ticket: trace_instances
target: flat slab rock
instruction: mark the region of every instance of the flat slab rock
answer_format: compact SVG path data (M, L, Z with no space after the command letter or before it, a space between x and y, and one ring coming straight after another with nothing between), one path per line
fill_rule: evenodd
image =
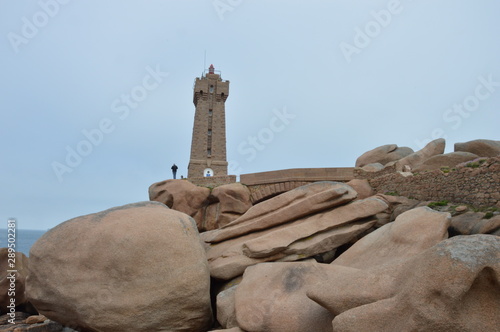
M363 199L309 216L267 229L258 231L217 243L206 244L206 247L211 276L217 279L229 280L242 274L247 267L263 262L299 260L332 250L348 242L357 235L373 226L375 222L370 217L388 208L387 203L381 199L374 197Z
M202 238L205 242L216 243L246 234L280 225L299 218L343 204L351 201L357 197L357 193L349 186L342 183L326 181L322 181L302 186L265 201L250 208L247 212L237 219L218 230L203 233Z

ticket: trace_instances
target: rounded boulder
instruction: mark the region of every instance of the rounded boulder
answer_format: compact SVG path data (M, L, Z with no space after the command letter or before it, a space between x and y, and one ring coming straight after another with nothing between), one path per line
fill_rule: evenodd
M158 202L140 202L110 209L97 213L75 218L61 224L44 234L31 248L29 273L27 279L27 293L29 299L39 312L50 319L79 330L106 331L206 331L211 324L212 318L209 289L210 283L208 264L194 220L185 214L171 209Z

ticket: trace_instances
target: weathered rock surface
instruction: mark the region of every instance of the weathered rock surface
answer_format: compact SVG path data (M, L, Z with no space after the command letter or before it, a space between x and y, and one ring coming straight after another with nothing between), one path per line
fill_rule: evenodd
M330 251L348 242L361 233L374 226L376 221L374 215L387 209L388 205L379 198L373 197L357 201L295 220L266 229L253 232L217 243L207 244L207 256L212 277L219 279L228 280L242 274L247 267L258 263L282 260L283 261L292 261L299 260L319 254ZM206 235L210 240L212 235L207 233L200 234L204 240Z
M324 308L306 296L307 286L316 282L318 275L322 273L319 263L306 263L296 262L294 263L266 263L250 267L246 270L241 283L236 290L235 295L236 318L240 328L249 331L264 331L268 332L279 331L299 332L308 331L323 332L332 331L331 323L334 315Z
M500 229L500 215L495 216L490 219L485 219L485 213L468 212L452 217L450 228L450 232L456 235L488 234L491 234Z
M383 165L379 163L370 163L372 164L368 164L360 168L367 172L377 172L383 169L384 169L384 165Z
M26 324L36 324L45 322L47 319L48 318L43 315L32 315L26 319Z
M205 208L209 203L208 198L210 194L210 189L197 186L186 180L166 180L164 181L152 184L149 188L149 197L150 201L157 201L166 205L173 209L184 213L190 216L195 220L199 230L203 229L203 219Z
M460 237L438 242L438 237L433 235L433 223L424 219L431 212L439 233L449 219L446 213L429 211L425 208L418 208L414 213L419 216L418 226L426 228L425 245L418 245L423 236L417 236L413 244L415 248L413 256L403 254L407 246L396 252L396 259L389 257L395 246L409 229L410 218L402 215L398 220L400 228L394 230L393 244L384 250L383 246L387 239L383 236L379 237L379 248L371 246L381 254L386 253L387 262L381 265L375 264L358 268L344 266L309 263L271 263L261 264L248 268L243 276L243 280L234 293L236 321L240 328L250 331L283 331L283 325L289 331L357 331L361 332L382 331L484 331L494 330L499 323L500 301L500 239L493 236ZM484 319L480 319L485 309Z
M475 235L471 236L458 236L442 242L428 249L407 262L402 268L389 289L395 290L393 295L383 294L379 300L347 310L338 314L332 322L334 332L360 332L383 331L391 332L408 331L434 331L438 332L459 331L496 331L500 325L500 238L492 235ZM364 287L371 288L371 283L362 283Z
M342 183L323 181L325 182L317 182L299 187L258 204L249 209L244 215L227 225L221 229L204 233L202 238L207 242L218 242L260 230L280 225L307 215L349 202L356 198L357 194L350 186Z
M500 155L500 141L479 139L471 141L462 143L455 143L454 149L457 153L459 151L472 153L480 157L495 157Z
M445 147L445 140L441 138L430 142L425 147L420 150L409 155L399 160L395 164L397 171L406 171L404 166L408 166L412 170L420 166L424 162L428 159L433 156L439 155L444 153Z
M243 252L249 257L264 257L278 253L284 250L293 243L299 240L350 222L369 217L383 211L388 208L387 204L380 199L376 198L367 198L367 199L354 202L350 204L342 206L330 211L307 217L293 224L287 225L288 227L279 229L254 239L246 241L243 245Z
M242 215L252 206L249 189L245 186L239 183L228 184L216 187L212 191L208 188L197 186L186 180L167 180L151 185L149 189L149 196L151 201L158 201L176 210L187 214L195 219L199 231L213 230L221 227L233 221Z
M346 183L348 185L354 189L357 193L357 199L364 199L372 196L376 194L376 193L370 185L367 179L354 179Z
M412 257L426 249L448 238L448 228L450 224L451 218L450 214L435 211L427 207L420 207L405 212L398 216L394 222L385 225L364 237L336 259L332 264L346 266L364 270L394 263L394 261L406 260Z
M217 321L225 328L229 328L238 327L238 324L236 320L235 303L235 293L237 289L238 284L219 293L216 298L217 312Z
M15 299L15 307L23 306L26 305L28 301L25 292L26 282L26 278L28 274L28 266L29 262L27 257L22 252L13 252L9 254L9 248L0 248L0 311L2 314L10 311L9 305L11 305L11 298ZM10 289L14 289L15 296L9 296ZM6 272L9 270L14 270L17 272ZM15 266L10 266L11 262Z
M473 160L479 157L474 154L467 152L453 152L448 154L437 155L433 156L426 160L417 167L412 170L415 171L419 171L434 170L439 169L443 167L453 167L461 163Z
M393 223L385 225L364 237L352 246L332 263L329 268L324 268L322 274L317 277L323 279L308 287L307 296L337 315L347 310L393 296L396 291L394 284L395 278L400 274L404 264L429 248L448 238L447 230L450 220L450 214L435 211L426 207L422 207L402 213ZM330 287L323 287L326 283Z
M234 183L216 187L212 191L209 198L211 203L206 210L206 216L203 225L203 229L208 230L214 230L223 227L241 216L252 206L250 190L245 186L239 183Z
M399 147L395 144L388 144L376 148L366 152L357 158L355 166L358 167L362 167L369 164L379 163L385 165L390 162L398 160L411 154L414 152L411 148L405 147Z
M27 278L27 292L29 299L42 315L71 327L100 331L206 331L211 323L212 317L209 291L210 281L205 252L202 245L194 221L186 215L155 202L142 202L123 206L69 220L48 231L31 247L29 274Z
M235 328L226 329L216 330L210 331L213 332L246 332L242 330L238 327L233 327Z

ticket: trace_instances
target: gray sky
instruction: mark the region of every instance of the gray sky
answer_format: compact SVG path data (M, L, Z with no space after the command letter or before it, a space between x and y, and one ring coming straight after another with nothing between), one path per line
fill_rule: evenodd
M392 143L419 149L431 138L447 138L447 152L453 151L453 143L477 139L499 139L500 83L500 3L496 0L305 1L221 0L150 1L114 0L101 1L53 0L28 1L0 0L0 127L0 217L6 224L9 217L17 217L19 229L47 229L73 217L148 199L148 185L171 177L170 166L175 162L179 167L178 175L187 175L194 111L192 95L193 80L203 72L205 51L207 68L212 62L230 84L230 93L226 104L227 150L233 173L246 173L291 168L352 166L359 155L380 145Z

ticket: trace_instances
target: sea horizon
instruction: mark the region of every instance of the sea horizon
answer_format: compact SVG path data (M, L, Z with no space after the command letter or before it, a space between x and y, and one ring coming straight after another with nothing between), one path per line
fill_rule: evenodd
M15 248L16 252L21 252L27 256L29 256L29 252L33 244L44 234L49 230L44 230L22 229L16 229L15 234ZM0 248L8 247L8 228L0 228Z

